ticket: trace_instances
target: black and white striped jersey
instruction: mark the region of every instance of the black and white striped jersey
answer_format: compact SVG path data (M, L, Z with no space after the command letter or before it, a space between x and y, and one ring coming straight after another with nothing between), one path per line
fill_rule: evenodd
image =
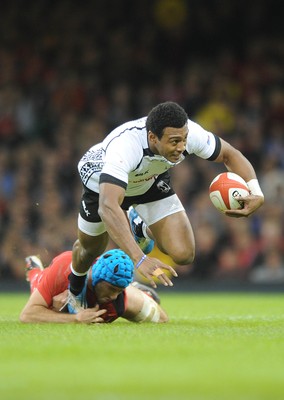
M146 127L146 117L135 120L127 122L121 125L108 134L102 142L91 147L85 154L79 162L78 167L79 173L83 184L93 191L99 193L99 182L108 182L116 184L126 189L126 196L134 196L143 194L148 191L153 184L158 175L162 174L182 161L187 154L194 154L204 159L214 160L218 155L220 150L220 139L212 133L207 131L195 122L188 120L188 135L187 139L186 150L178 163L172 163L162 156L154 154L149 150Z

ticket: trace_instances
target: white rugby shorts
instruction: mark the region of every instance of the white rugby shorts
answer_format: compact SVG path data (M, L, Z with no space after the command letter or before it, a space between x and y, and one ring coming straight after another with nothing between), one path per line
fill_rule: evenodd
M139 215L149 228L153 224L168 216L173 214L185 210L181 202L176 194L173 195L160 200L155 201L143 204L133 204L133 206L136 210ZM78 227L82 232L91 236L98 236L106 232L106 228L104 222L89 222L82 218L79 213L78 220Z

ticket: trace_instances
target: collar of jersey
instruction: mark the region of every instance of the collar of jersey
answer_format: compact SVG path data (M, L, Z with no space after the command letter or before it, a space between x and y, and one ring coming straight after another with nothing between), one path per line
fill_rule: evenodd
M164 162L172 166L174 166L178 164L182 161L183 161L185 157L184 157L183 153L181 158L178 162L174 163L170 161L163 156L155 154L149 149L151 148L145 148L147 149L143 149L144 155L144 157L150 157L148 158L158 160Z

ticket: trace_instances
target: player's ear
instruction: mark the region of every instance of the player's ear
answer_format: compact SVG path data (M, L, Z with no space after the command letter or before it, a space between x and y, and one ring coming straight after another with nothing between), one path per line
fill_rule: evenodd
M149 142L153 143L153 144L157 143L158 139L157 135L156 135L151 131L149 131L148 134L148 138Z

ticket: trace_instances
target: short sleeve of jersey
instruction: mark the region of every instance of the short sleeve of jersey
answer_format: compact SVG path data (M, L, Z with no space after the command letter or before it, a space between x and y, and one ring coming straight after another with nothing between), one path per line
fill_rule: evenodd
M128 183L128 174L132 171L137 167L141 160L143 156L143 149L140 143L138 138L136 138L132 135L121 135L112 139L112 140L108 145L105 150L105 154L104 165L102 169L101 174L109 175L123 182L127 185Z
M70 265L72 257L72 252L68 251L61 254L53 260L49 267L45 269L42 278L39 283L37 287L38 290L43 297L49 307L53 306L52 305L53 297L61 293L68 288L68 276L70 273Z
M186 151L190 154L194 154L204 159L216 158L218 156L220 149L220 139L211 132L207 131L198 124L188 119L188 136L187 140Z

